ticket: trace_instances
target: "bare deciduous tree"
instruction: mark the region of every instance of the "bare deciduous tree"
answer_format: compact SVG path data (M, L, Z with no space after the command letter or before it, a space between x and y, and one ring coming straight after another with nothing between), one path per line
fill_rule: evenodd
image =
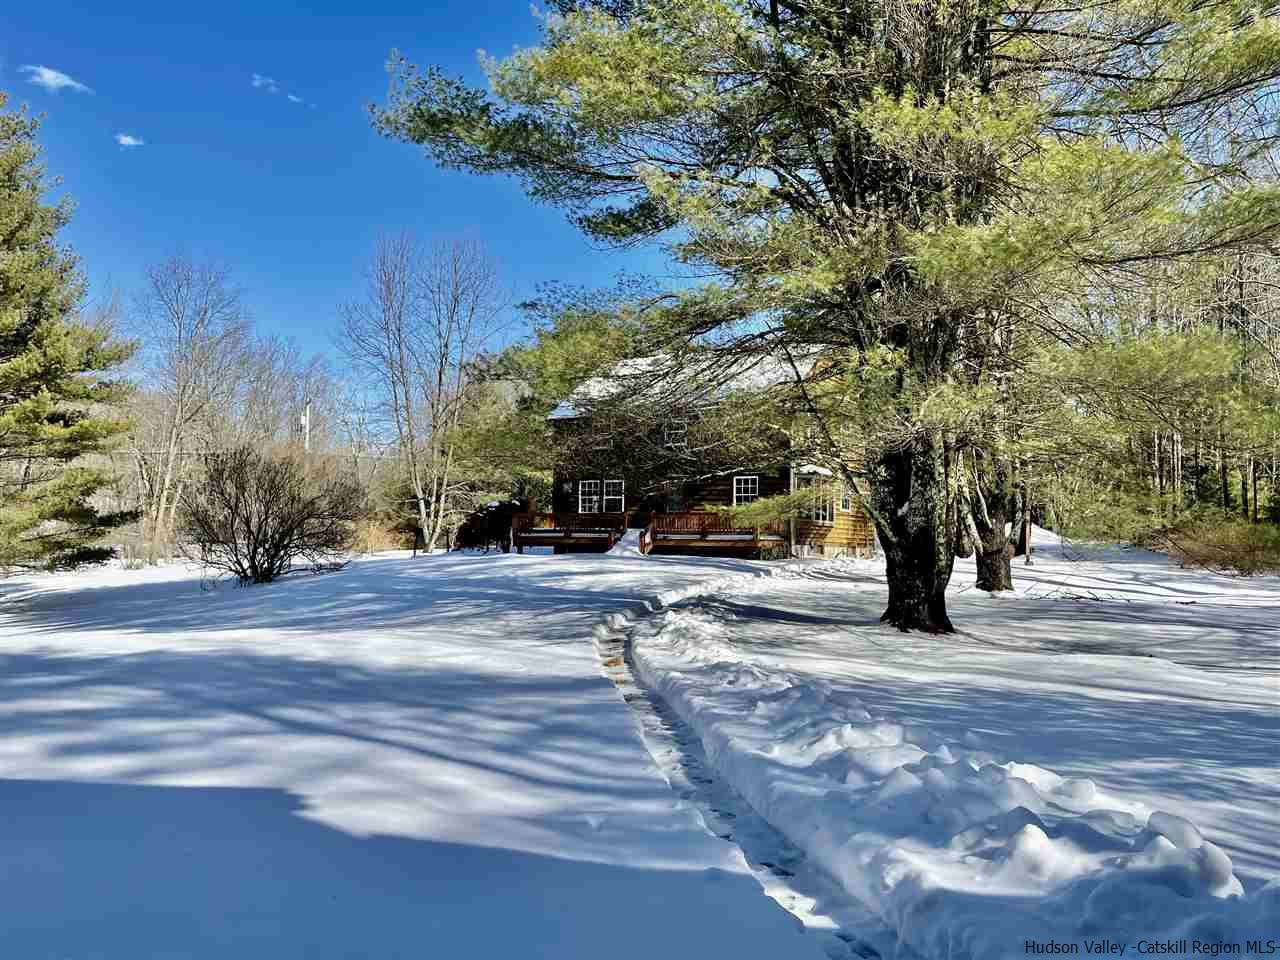
M334 379L321 356L306 357L293 341L274 336L254 338L245 354L234 416L230 416L223 428L227 435L223 447L252 442L280 444L296 444L317 450L326 449L330 441L336 439L338 392Z
M443 241L426 252L408 232L380 238L368 274L364 297L341 308L341 348L358 372L366 374L377 388L394 431L427 549L434 549L444 526L455 465L456 434L467 400L467 366L497 328L504 301L495 266L478 243L466 240Z
M353 475L366 489L373 490L378 486L381 465L394 455L395 445L388 437L374 404L366 391L360 389L359 385L348 380L335 385L334 416L335 439L345 458L349 458Z
M134 453L141 488L144 544L149 558L154 560L171 535L184 477L184 460L197 429L217 412L230 409L239 382L248 339L248 327L238 293L231 284L226 268L175 256L148 269L146 292L139 298L133 331L142 343L144 397L140 397L142 427L135 436Z

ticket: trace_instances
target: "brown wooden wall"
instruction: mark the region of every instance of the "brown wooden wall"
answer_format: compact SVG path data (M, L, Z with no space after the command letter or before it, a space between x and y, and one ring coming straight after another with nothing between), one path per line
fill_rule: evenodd
M557 473L553 482L551 511L557 513L577 513L579 509L579 489L578 484L580 480L601 480L600 494L603 500L603 481L607 479L611 480L622 479L625 483L623 512L634 510L639 506L640 499L633 484L633 479L619 472L603 475L568 476ZM572 489L564 490L566 481Z
M578 481L582 479L622 479L626 482L624 511L632 512L702 511L733 504L734 476L753 475L759 477L759 495L763 497L787 493L791 488L790 472L786 469L769 468L765 470L745 470L696 482L682 484L678 498L658 493L640 496L638 482L624 475L572 476L557 474L554 483L551 510L557 513L578 513ZM869 517L856 503L850 511L840 511L838 485L832 523L800 519L794 521L794 541L797 546L815 549L829 555L845 553L870 554L874 548L874 529ZM572 489L564 490L566 481L570 483Z
M684 484L684 495L688 502L686 509L694 511L733 505L734 476L757 476L759 480L759 496L763 498L789 492L789 471L772 468L764 470L752 470L746 469L730 474L711 478L693 483Z
M834 550L845 550L862 554L870 553L874 545L874 528L868 515L855 504L851 512L840 512L838 503L831 525L808 520L795 520L795 540L798 545L825 548L828 553Z
M647 507L655 512L676 511L700 511L733 504L734 476L753 475L759 477L759 496L764 497L788 492L790 483L789 473L784 469L770 468L766 470L743 470L736 473L688 483L673 484L679 491L653 492L642 496L640 492L641 482L621 474L580 476L557 474L554 481L551 510L560 513L578 512L578 484L580 480L624 479L625 483L625 510L631 511ZM570 485L570 489L565 489L566 482Z

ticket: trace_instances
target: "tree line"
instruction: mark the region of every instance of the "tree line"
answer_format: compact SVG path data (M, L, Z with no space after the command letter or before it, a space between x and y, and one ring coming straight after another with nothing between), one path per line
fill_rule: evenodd
M420 533L426 549L451 542L453 529L477 506L507 494L508 485L467 439L508 395L475 377L472 367L500 329L507 303L496 265L475 240L444 240L424 245L408 234L384 236L369 259L362 296L337 308L336 362L257 328L228 265L179 253L149 267L134 293L90 304L80 262L56 237L70 217L70 203L48 203L35 119L22 110L6 112L0 93L0 491L0 566L7 570L68 568L118 555L128 564L157 563L184 553L247 581L273 580L296 559L326 565L344 548L394 546Z

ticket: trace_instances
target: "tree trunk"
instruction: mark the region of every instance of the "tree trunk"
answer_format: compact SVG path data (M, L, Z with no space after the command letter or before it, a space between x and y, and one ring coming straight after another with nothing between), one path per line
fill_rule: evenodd
M168 497L174 474L180 439L178 417L181 412L180 406L170 430L163 477L152 512L148 562L153 563L157 562L160 548L164 538L164 523Z
M989 552L981 551L977 553L977 570L976 585L978 589L993 592L1013 590L1011 563L1012 548L1006 541L1005 548Z
M1033 522L1029 488L1025 483L1019 494L1019 508L1016 514L1016 524L1013 555L1024 557L1026 565L1030 565L1032 561L1031 529Z
M1003 503L998 506L993 504L990 508L991 526L983 531L976 555L976 588L991 592L1013 590L1011 561L1014 551L1010 543L1006 526L1008 519Z
M974 555L980 539L973 517L973 495L970 489L970 483L961 475L957 484L957 498L955 510L955 555L963 559Z
M974 476L976 495L975 527L979 537L976 546L976 587L993 593L1013 589L1011 559L1014 553L1010 544L1008 528L1017 511L1016 468L1012 460L1001 457L990 457L978 450L974 457Z
M431 524L425 494L421 485L420 479L415 468L413 472L412 482L414 487L415 499L418 515L418 523L423 536L423 551L429 556L434 546L427 543L426 536Z
M955 632L946 611L945 594L954 562L955 521L950 472L950 454L942 435L934 434L919 438L903 449L883 452L873 464L871 497L877 517L876 524L885 556L889 593L888 607L880 620L903 631L918 630L936 633Z
M1200 497L1202 478L1201 445L1198 438L1195 442L1193 450L1193 481L1191 493L1191 503L1194 505L1200 503Z
M179 507L184 486L184 480L180 477L176 482L170 504L164 532L165 542L172 543L176 534L176 515Z
M429 542L432 551L442 531L448 496L448 486L452 470L455 449L452 438L445 443L444 465L439 478L439 486L434 508L435 512L434 523ZM450 426L450 438L457 425L456 421Z
M1161 462L1160 432L1154 429L1152 434L1153 444L1152 469L1152 491L1158 499L1163 493Z
M1257 460L1251 456L1249 461L1250 469L1250 475L1252 490L1252 515L1251 519L1253 523L1259 523L1260 517L1258 491L1258 469Z
M1183 477L1183 460L1184 456L1182 434L1178 430L1174 435L1174 448L1173 465L1174 469L1173 490L1173 507L1175 517L1181 512L1184 500Z
M1227 458L1221 448L1218 450L1218 465L1221 490L1221 505L1224 512L1230 510L1230 499Z
M431 550L426 544L425 538L430 526L430 519L428 514L427 501L418 464L416 452L411 445L406 452L407 465L411 487L418 516L418 527L424 539L424 549L429 556Z

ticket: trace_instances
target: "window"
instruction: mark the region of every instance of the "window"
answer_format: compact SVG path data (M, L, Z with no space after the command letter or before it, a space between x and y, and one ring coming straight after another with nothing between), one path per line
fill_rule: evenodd
M854 500L852 492L847 486L843 486L842 491L839 510L843 513L851 513L854 509Z
M759 498L759 477L754 475L734 476L733 481L733 506L753 502Z
M680 451L686 451L688 447L687 439L688 429L688 421L680 419L675 419L666 423L663 428L665 445L670 449Z
M600 513L600 490L601 484L599 480L581 480L579 484L579 513Z
M603 484L603 510L607 513L621 513L625 511L624 481L620 479L605 480Z
M801 475L796 478L796 490L818 487L828 492L815 494L814 502L798 511L800 518L818 523L827 524L833 523L834 517L834 498L829 494L826 478L812 475Z

